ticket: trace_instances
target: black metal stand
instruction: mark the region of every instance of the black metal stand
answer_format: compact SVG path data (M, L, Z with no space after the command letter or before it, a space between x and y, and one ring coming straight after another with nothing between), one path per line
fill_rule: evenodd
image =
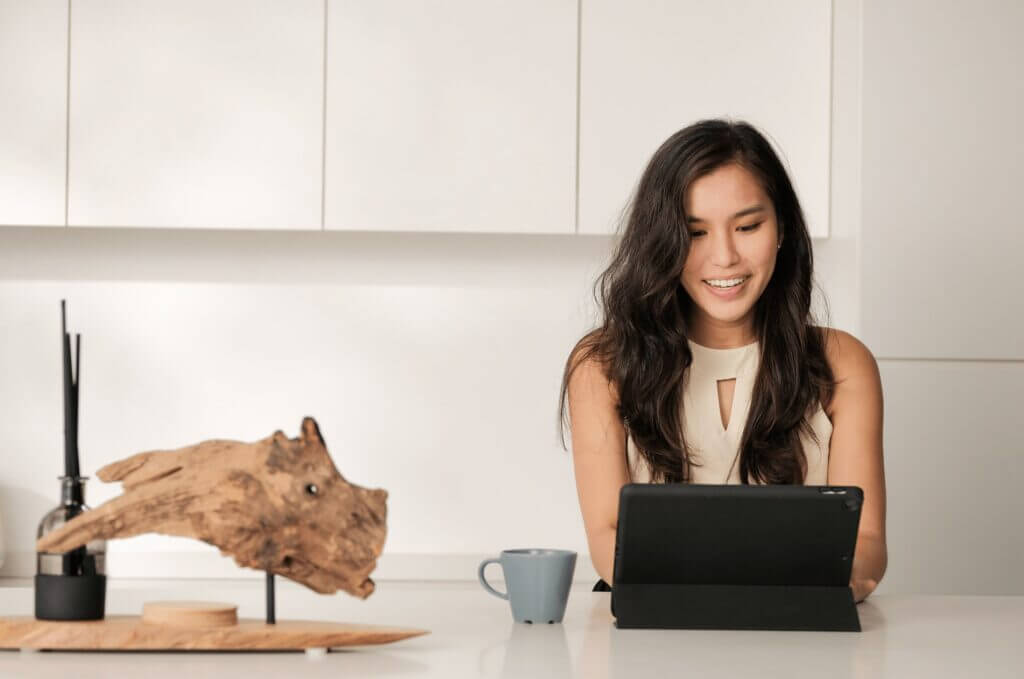
M767 630L816 631L862 631L850 587L823 586L684 585L620 584L613 587L612 610L618 628Z
M275 607L274 573L268 572L266 574L266 624L276 624Z

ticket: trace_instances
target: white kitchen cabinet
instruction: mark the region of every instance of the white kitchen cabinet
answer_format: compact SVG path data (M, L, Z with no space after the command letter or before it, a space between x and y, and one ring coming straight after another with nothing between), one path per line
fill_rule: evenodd
M620 0L583 0L581 14L579 232L584 233L612 233L651 155L669 135L701 118L724 117L748 120L768 135L790 173L813 237L829 235L831 28L832 6L828 0L789 0L780 3L757 0L664 0L633 3Z
M322 0L74 0L71 17L69 224L75 226L198 227L265 229L321 229L324 6Z
M66 0L0 0L0 225L63 226L65 222L66 106L68 12Z
M326 229L436 231L573 233L575 218L577 0L529 0L509 3L496 0L454 0L441 3L421 0L328 0L327 110L326 119L325 220Z

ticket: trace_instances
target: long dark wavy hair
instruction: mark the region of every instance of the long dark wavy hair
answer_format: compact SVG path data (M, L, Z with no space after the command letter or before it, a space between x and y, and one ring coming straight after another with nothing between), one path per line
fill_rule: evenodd
M819 403L830 403L836 382L825 354L825 329L812 325L811 311L813 259L811 240L791 181L767 139L752 126L742 121L703 120L676 132L655 152L640 179L609 266L597 279L593 290L604 320L577 343L566 363L560 394L560 432L565 446L567 388L574 370L587 359L596 358L607 379L618 388L618 413L637 448L650 467L653 482L688 482L692 461L681 427L683 378L693 359L688 343L688 315L693 303L679 280L692 242L684 215L684 196L694 181L726 164L736 163L753 173L774 205L781 243L773 275L754 308L754 329L760 345L760 363L748 418L740 443L741 483L804 484L807 466L799 435L804 432L817 441L809 421Z

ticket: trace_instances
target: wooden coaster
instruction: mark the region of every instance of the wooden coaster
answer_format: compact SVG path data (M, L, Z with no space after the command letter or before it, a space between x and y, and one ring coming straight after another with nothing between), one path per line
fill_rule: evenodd
M143 607L142 621L145 623L186 627L230 627L238 624L237 611L237 606L233 604L214 602L188 601L157 601L155 602L146 602Z

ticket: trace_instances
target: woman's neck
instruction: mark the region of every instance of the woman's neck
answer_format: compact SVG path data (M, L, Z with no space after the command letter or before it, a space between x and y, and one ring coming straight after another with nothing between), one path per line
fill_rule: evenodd
M748 318L741 319L735 322L722 322L705 316L691 321L689 339L699 345L710 348L719 349L726 349L746 346L757 341L757 337L754 332L752 319Z

